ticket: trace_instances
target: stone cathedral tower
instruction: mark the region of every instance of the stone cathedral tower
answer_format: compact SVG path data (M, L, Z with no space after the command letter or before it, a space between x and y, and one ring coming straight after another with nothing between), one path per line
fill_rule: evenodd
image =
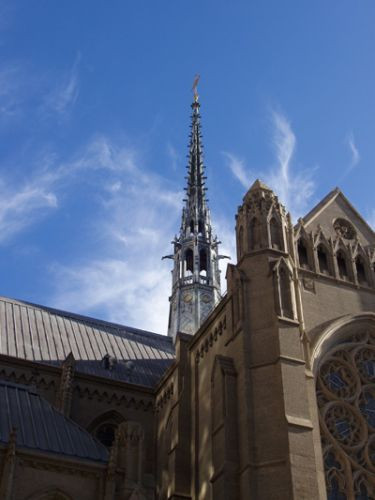
M174 338L178 332L194 334L221 297L220 288L220 272L218 266L218 260L224 256L218 255L218 247L219 243L212 230L209 207L207 203L202 149L200 123L200 105L198 101L198 96L195 92L194 101L192 105L192 119L187 171L187 181L185 205L182 212L180 232L173 241L174 249L174 254L168 257L174 259L174 267L172 273L172 293L170 299L170 310L168 330L168 335Z

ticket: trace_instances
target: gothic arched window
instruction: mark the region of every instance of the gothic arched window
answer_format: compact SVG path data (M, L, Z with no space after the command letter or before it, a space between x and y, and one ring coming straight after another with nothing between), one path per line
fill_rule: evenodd
M322 446L328 499L354 499L358 500L375 498L371 495L375 488L374 471L375 467L375 330L361 329L349 337L336 336L342 340L325 353L319 362L316 384L316 390L320 421Z
M191 220L190 223L190 233L194 233L194 220Z
M340 279L348 279L349 276L348 273L347 259L345 253L341 250L339 250L336 255L337 265Z
M90 424L86 429L97 438L103 444L108 447L112 445L115 435L117 429L120 424L125 420L123 416L118 412L114 410L111 410L96 417Z
M249 248L252 250L259 248L261 243L260 240L260 226L259 221L255 218L253 218L250 223L249 230Z
M329 264L327 251L324 245L320 244L317 248L317 253L319 268L320 273L325 274L331 274L330 272L330 268Z
M286 267L281 267L279 271L279 282L280 292L281 310L282 316L290 318L294 318L293 310L291 288L291 278L289 272L284 268Z
M270 231L271 247L276 249L283 250L282 237L282 228L280 222L274 217L272 217L269 224L270 224Z
M194 269L194 259L193 250L191 249L187 249L185 255L185 270L188 272L193 273Z
M200 258L199 267L200 274L204 276L207 276L207 253L205 249L201 249L199 255Z
M356 271L357 275L357 279L359 284L367 284L367 278L365 268L365 264L363 258L359 255L358 255L355 260Z
M96 430L95 435L98 440L104 445L107 447L111 447L113 443L115 436L116 429L116 425L112 423L104 423L99 426Z
M202 235L204 235L205 230L204 229L205 227L203 221L199 220L198 225L198 233Z
M305 241L301 238L299 238L297 246L299 263L300 267L305 268L309 268L309 261L307 247Z

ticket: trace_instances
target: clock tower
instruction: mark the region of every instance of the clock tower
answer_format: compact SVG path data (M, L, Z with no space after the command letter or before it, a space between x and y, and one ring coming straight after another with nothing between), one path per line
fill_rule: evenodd
M178 332L194 334L221 297L220 284L220 272L218 266L218 260L224 257L217 254L219 242L212 229L209 209L207 203L202 149L200 123L200 106L195 87L194 100L191 106L192 110L192 118L188 159L186 197L184 201L180 231L172 243L174 247L174 253L168 257L174 260L174 266L172 272L172 293L170 297L170 309L168 331L168 335L174 338Z

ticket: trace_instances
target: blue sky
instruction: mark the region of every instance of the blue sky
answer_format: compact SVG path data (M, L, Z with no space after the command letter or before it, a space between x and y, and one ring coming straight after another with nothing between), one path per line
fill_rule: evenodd
M374 185L375 137L375 4L372 0L202 1L100 1L0 0L0 210L1 294L160 332L166 333L170 284L170 261L160 261L161 256L171 252L170 242L179 227L185 172L192 83L195 73L201 73L200 97L210 204L215 227L222 244L221 252L234 256L234 215L248 187L257 176L272 186L297 220L337 184L370 224L375 225Z

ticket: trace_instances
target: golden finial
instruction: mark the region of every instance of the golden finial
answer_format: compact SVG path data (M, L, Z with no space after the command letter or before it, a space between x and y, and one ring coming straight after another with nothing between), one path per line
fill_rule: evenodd
M197 88L200 77L200 75L198 74L196 74L194 80L192 88L194 95L194 102L197 102L199 98L198 91L197 93Z

